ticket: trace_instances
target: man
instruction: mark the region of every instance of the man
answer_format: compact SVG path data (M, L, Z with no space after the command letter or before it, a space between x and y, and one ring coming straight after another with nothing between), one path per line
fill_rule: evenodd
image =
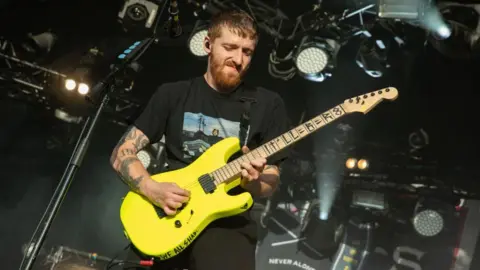
M250 112L250 117L242 149L243 153L261 145L287 131L287 118L284 105L279 95L261 88L248 88L242 80L250 64L258 39L257 31L254 21L248 14L238 11L230 11L217 14L211 21L207 36L204 41L204 48L208 54L208 66L205 75L190 80L164 84L159 87L150 100L143 112L123 137L111 155L111 164L133 191L138 192L163 209L167 215L174 215L179 207L189 199L189 191L181 188L174 183L158 183L153 180L137 158L136 153L148 144L158 142L164 135L166 139L166 159L171 171L188 165L201 155L207 148L224 138L233 136L241 138L242 114L246 111L245 97L253 97ZM202 233L185 251L169 260L158 262L158 269L168 269L185 267L191 270L255 270L256 228L255 224L247 213L222 219L212 223ZM261 158L242 164L242 182L240 191L248 191L255 197L266 197L271 195L279 181L279 163L287 157L284 150L267 159Z

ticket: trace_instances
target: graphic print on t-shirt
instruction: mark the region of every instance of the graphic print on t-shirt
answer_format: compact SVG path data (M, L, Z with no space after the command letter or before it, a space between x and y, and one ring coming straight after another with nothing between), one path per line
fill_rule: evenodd
M216 118L204 115L205 114L197 113L185 112L184 116L182 133L183 151L184 158L191 159L196 159L206 151L210 147L222 139L229 137L239 137L240 123L220 118Z

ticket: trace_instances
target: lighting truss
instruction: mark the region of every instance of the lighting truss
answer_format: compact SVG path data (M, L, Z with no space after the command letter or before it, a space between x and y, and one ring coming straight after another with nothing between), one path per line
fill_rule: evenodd
M15 57L17 55L15 45L7 40L0 41L0 58L3 58L3 66L0 70L0 81L2 81L2 88L7 91L2 91L2 95L4 94L9 98L24 100L28 102L44 105L49 110L51 105L50 103L49 96L46 91L48 78L62 78L66 77L64 74Z

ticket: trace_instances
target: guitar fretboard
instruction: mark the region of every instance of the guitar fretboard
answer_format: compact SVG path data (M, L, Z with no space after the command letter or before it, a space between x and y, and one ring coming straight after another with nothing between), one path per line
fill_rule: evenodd
M209 174L214 178L214 182L217 186L222 183L240 177L242 168L240 164L254 160L258 158L267 158L290 146L335 120L347 114L342 105L337 105L329 110L296 127L249 152L230 162Z

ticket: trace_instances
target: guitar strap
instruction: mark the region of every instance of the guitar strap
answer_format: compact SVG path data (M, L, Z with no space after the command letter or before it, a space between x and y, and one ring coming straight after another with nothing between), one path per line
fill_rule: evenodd
M247 87L246 86L244 91L243 91L242 95L239 99L239 101L243 103L243 111L241 115L239 137L241 146L246 146L247 144L250 128L250 115L252 104L257 102L257 99L255 98L256 88Z

